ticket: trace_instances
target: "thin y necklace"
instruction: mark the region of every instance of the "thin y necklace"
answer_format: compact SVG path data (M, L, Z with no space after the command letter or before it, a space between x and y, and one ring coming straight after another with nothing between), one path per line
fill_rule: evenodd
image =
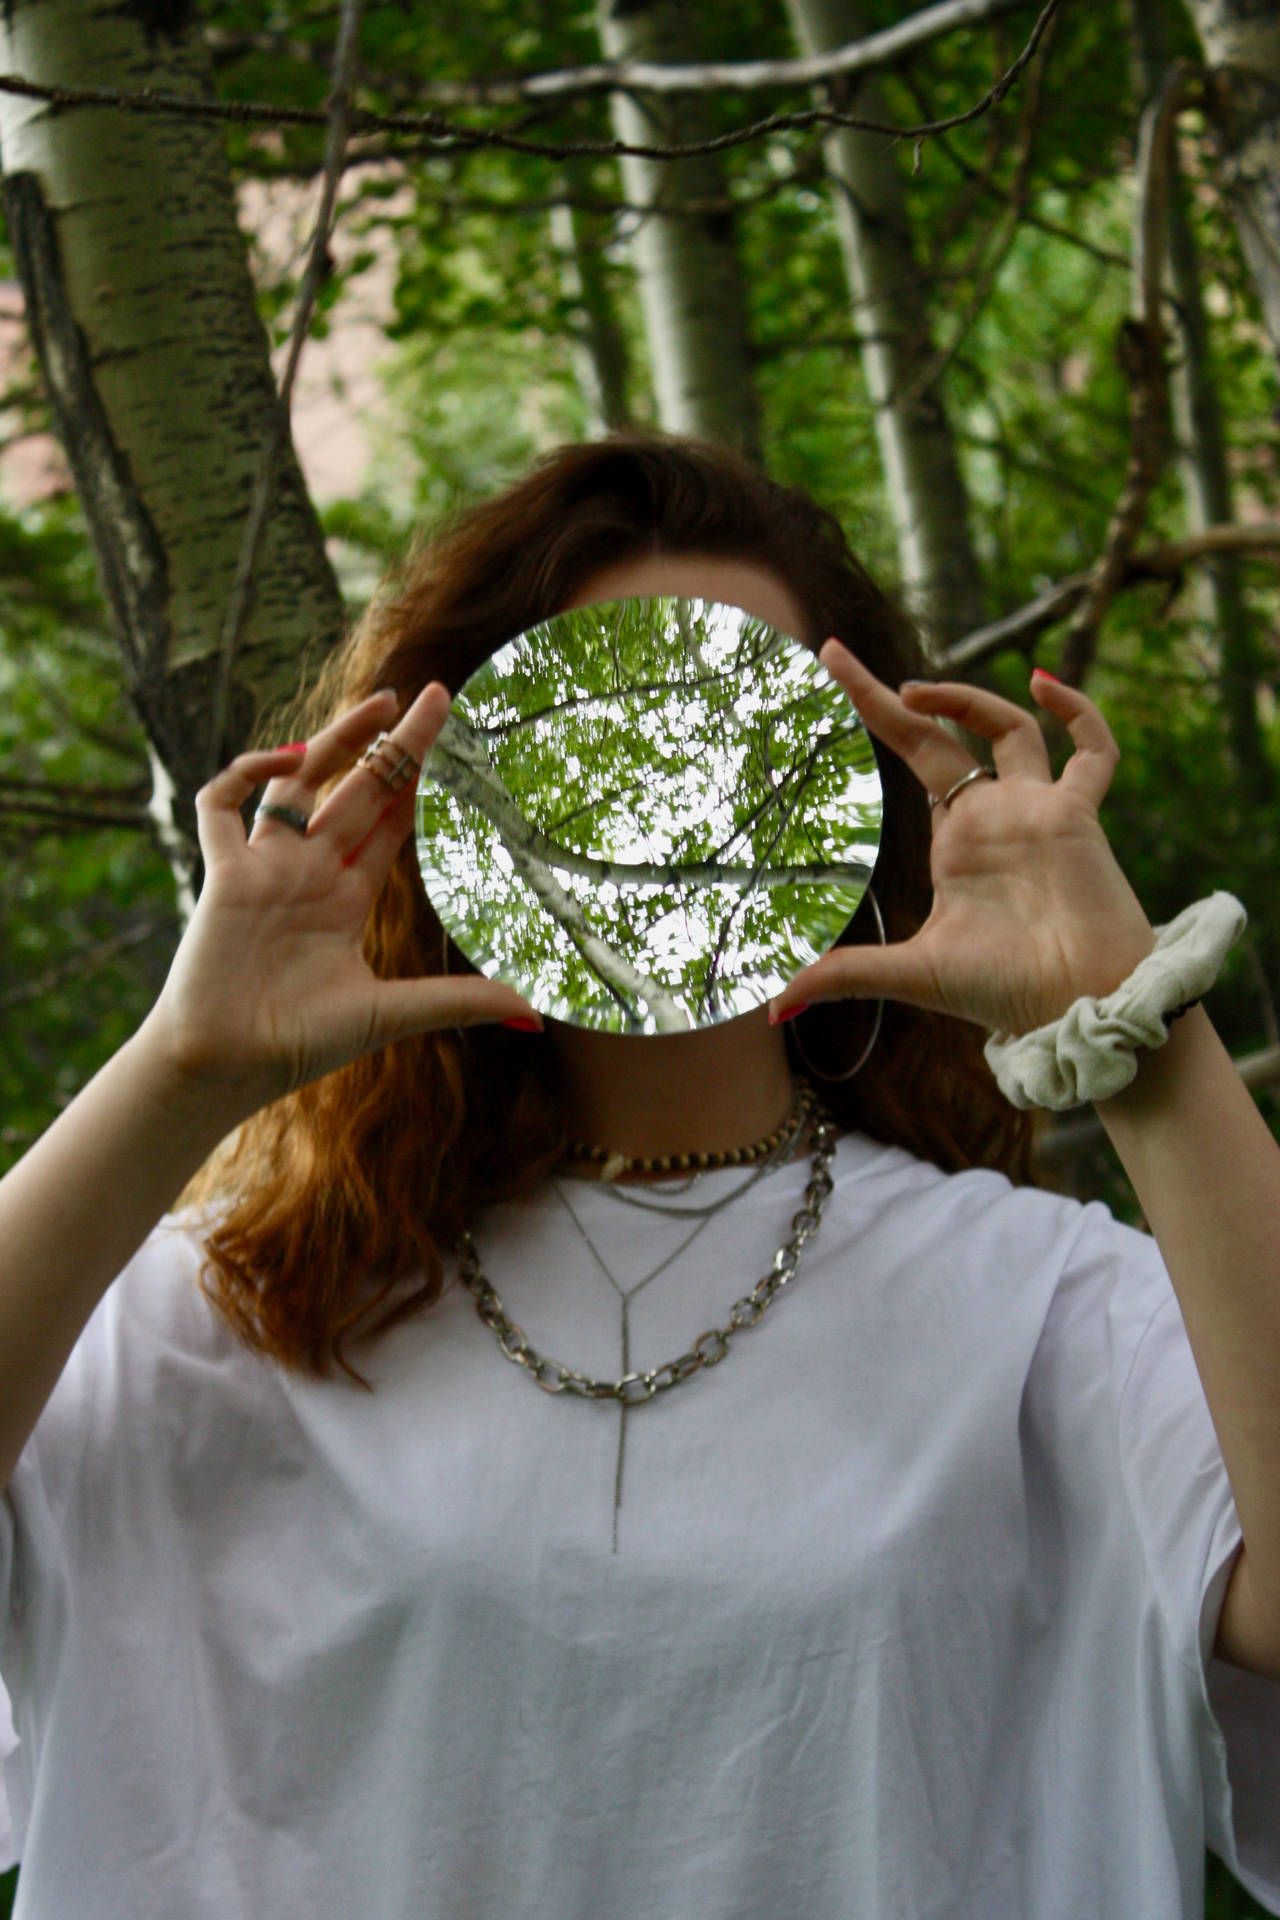
M537 1353L520 1328L508 1318L500 1298L481 1272L474 1245L466 1232L460 1236L460 1274L475 1299L479 1315L494 1332L504 1356L526 1368L545 1391L595 1398L616 1398L620 1404L619 1446L613 1508L613 1552L618 1551L618 1519L622 1493L627 1411L724 1358L736 1333L757 1323L780 1290L796 1273L802 1248L820 1224L822 1208L833 1187L829 1170L836 1143L836 1129L807 1084L801 1084L797 1097L798 1118L773 1155L744 1185L698 1212L698 1225L653 1271L627 1289L621 1288L562 1191L556 1193L621 1301L624 1375L615 1382L595 1381ZM809 1120L813 1120L814 1160L804 1208L792 1218L793 1237L779 1249L770 1268L750 1295L734 1304L726 1327L702 1334L689 1352L648 1374L631 1373L628 1310L630 1298L666 1269L685 1251L713 1216L784 1159ZM690 1210L657 1205L647 1210L682 1214Z

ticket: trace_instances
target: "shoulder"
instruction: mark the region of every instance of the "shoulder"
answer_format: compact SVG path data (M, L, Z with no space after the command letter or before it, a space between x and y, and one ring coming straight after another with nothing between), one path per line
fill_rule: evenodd
M223 1377L248 1372L264 1364L242 1346L200 1287L210 1217L189 1213L165 1216L108 1288L79 1337L36 1430L72 1426L87 1435L115 1428L135 1410L170 1399L177 1402L209 1382L213 1373Z
M189 1212L164 1216L104 1294L82 1335L81 1345L112 1345L129 1338L146 1338L179 1347L208 1345L213 1329L211 1308L199 1285L205 1258L205 1238L212 1222L209 1216Z
M193 1216L166 1215L106 1290L85 1325L41 1413L13 1476L12 1491L29 1502L37 1485L50 1513L62 1511L78 1486L105 1498L112 1482L135 1481L155 1454L155 1440L169 1427L179 1432L207 1398L210 1385L233 1380L252 1391L255 1361L220 1318L199 1287L208 1222Z
M1106 1207L1037 1187L1016 1185L1001 1171L985 1167L950 1172L900 1146L883 1143L853 1130L840 1135L832 1171L836 1196L844 1204L865 1204L872 1199L883 1205L916 1206L938 1222L1004 1225L1016 1220L1022 1229L1032 1224L1053 1235L1078 1233L1097 1217L1121 1231Z
M956 1272L979 1267L992 1277L1039 1274L1069 1299L1075 1291L1122 1290L1154 1298L1169 1285L1159 1249L1151 1235L1118 1221L1105 1204L1013 1182L999 1170L979 1168L948 1172L906 1150L851 1131L840 1136L832 1172L836 1183L831 1202L835 1216L852 1230L874 1225L921 1256L934 1249Z

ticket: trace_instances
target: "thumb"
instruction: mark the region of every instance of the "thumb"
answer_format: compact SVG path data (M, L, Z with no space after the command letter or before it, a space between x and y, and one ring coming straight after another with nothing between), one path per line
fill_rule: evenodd
M544 1029L543 1016L512 988L480 976L437 977L381 982L376 1004L375 1021L379 1045L428 1031L499 1023L510 1018L532 1021L539 1032Z
M769 1005L769 1021L772 1026L811 1005L848 999L877 999L882 997L937 1010L931 975L914 939L886 946L834 948L809 967L798 973Z

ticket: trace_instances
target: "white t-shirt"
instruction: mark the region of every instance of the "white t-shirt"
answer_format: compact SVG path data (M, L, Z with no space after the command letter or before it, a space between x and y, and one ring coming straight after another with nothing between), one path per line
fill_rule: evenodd
M230 1920L359 1913L371 1920L779 1920L1176 1920L1201 1920L1205 1844L1280 1914L1280 1687L1210 1659L1240 1526L1178 1308L1156 1246L1107 1214L982 1172L950 1175L854 1134L839 1141L836 1189L794 1280L721 1363L638 1409L548 1394L502 1355L463 1287L353 1357L377 1390L294 1378L242 1350L195 1288L198 1244L168 1220L103 1298L0 1501L0 1665L21 1742L3 1768L22 1871L17 1915ZM621 1301L698 1223L639 1212L586 1183L563 1182L476 1221L481 1266L536 1348L596 1376L653 1367L686 1351L768 1268L804 1195L808 1160L770 1171L629 1299L624 1364ZM742 1184L724 1171L670 1204L686 1210Z

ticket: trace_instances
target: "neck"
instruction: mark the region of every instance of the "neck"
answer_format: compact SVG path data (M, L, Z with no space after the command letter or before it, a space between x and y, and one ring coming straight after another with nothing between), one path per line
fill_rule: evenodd
M780 1125L795 1094L782 1031L769 1027L765 1007L714 1027L676 1035L626 1036L581 1029L548 1019L568 1076L571 1136L575 1142L601 1146L635 1157L714 1153L751 1145Z

